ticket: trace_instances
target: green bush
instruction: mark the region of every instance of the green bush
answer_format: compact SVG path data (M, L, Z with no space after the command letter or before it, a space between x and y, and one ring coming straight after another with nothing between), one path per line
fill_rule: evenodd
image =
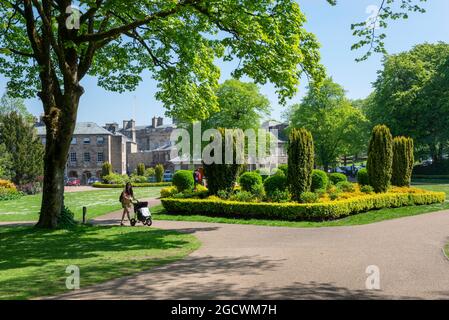
M392 173L392 177L391 181L393 185L401 187L406 186L410 186L414 162L414 146L413 139L404 137L396 137L393 141L393 154Z
M178 192L183 192L186 190L193 190L194 186L194 183L193 172L189 170L177 170L173 176L173 185L177 187Z
M428 192L424 193L389 193L375 194L343 200L328 202L307 204L291 203L252 203L206 199L202 200L196 199L162 199L162 203L168 214L204 215L209 216L217 216L229 218L255 219L267 219L291 221L319 221L337 219L345 217L354 214L385 208L392 208L417 205L425 205L437 203L441 203L445 201L445 193L439 192Z
M239 179L239 183L243 191L252 192L260 185L262 185L262 178L260 174L256 172L245 172L245 173L241 175Z
M299 201L302 193L311 191L312 181L312 173L314 165L314 146L312 136L310 132L303 128L299 129L292 129L289 136L288 159L288 172L287 179L291 195L294 201Z
M289 202L291 198L289 193L287 190L281 191L277 189L266 197L269 202L273 202L282 203Z
M74 213L69 209L67 207L63 207L63 208L60 214L57 219L58 220L57 224L59 229L70 229L76 226L78 224L77 223L74 217Z
M225 152L226 148L226 136L225 129L219 128L218 130L222 136L222 154L221 163L217 163L203 164L204 168L205 176L207 180L209 192L213 195L218 195L219 190L220 191L232 192L239 173L242 169L242 165L238 164L236 145L237 147L239 139L243 139L243 137L239 137L240 133L238 131L234 131L234 135L232 135L233 142L230 141L233 147L233 155L232 164L226 164ZM211 142L213 141L211 137Z
M303 203L314 203L318 202L318 196L316 193L310 192L305 192L301 194L300 198L300 202Z
M23 193L19 191L14 187L15 188L8 188L0 186L0 201L15 200L21 198L23 195Z
M336 187L343 192L354 192L355 190L354 184L348 181L342 181L338 183L337 182Z
M373 187L372 187L368 185L363 185L365 186L362 186L360 190L362 190L360 191L367 194L371 194L375 192L374 191Z
M111 175L113 173L112 169L112 164L108 162L104 162L102 166L101 173L101 177L103 178L105 176Z
M230 198L231 201L244 202L253 202L257 199L256 198L253 194L253 193L246 191L241 191L237 192L233 195Z
M122 175L114 173L107 175L102 177L103 181L103 183L108 184L116 184L123 185L130 181L129 177L126 175Z
M156 182L161 182L163 181L164 171L164 166L161 164L159 164L155 166L155 174Z
M329 176L329 180L335 185L339 183L340 182L344 182L348 180L346 175L345 175L341 173L331 173Z
M134 174L130 177L129 181L132 183L146 183L148 182L148 178L144 176L134 175Z
M286 177L288 174L288 165L286 164L282 164L284 165L279 165L278 168L278 170L282 171Z
M160 197L163 198L168 198L172 197L178 193L180 193L179 192L175 186L169 186L171 187L162 188L160 192Z
M368 151L367 170L368 172L370 185L373 187L376 193L387 192L390 185L392 173L393 151L393 139L389 129L384 125L379 125L374 127L369 144Z
M138 176L144 176L145 174L145 164L143 163L139 163L137 166L136 172Z
M155 176L155 169L153 168L147 168L145 171L145 177L151 177Z
M318 190L319 189L326 189L329 181L328 175L323 171L321 170L313 170L312 175L312 183L311 190L314 191Z
M285 175L283 174L276 174L264 180L264 185L265 191L268 197L271 198L273 197L274 193L279 192L285 192L287 188L287 179Z
M366 168L362 168L364 169L360 169L357 174L357 181L360 186L365 186L369 185L369 179L368 172Z

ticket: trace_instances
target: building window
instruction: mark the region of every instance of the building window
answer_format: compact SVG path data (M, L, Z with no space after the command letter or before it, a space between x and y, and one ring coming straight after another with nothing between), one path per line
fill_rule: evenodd
M42 144L44 144L45 146L46 142L46 138L42 138L41 140Z
M85 162L87 163L91 161L90 153L86 152L88 153L84 153L84 162Z
M75 152L71 152L73 153L70 153L70 162L72 163L76 163L77 161L77 154Z
M83 144L87 145L90 144L91 141L90 138L84 138L83 140Z
M105 140L104 137L97 137L97 145L103 145Z
M76 145L77 143L77 138L72 138L71 143L71 145Z
M104 161L104 153L102 152L98 152L97 155L97 162L99 163L103 163Z

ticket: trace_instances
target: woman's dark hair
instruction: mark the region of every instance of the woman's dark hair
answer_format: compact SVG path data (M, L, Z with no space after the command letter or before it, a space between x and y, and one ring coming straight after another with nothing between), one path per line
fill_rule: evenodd
M133 197L134 195L133 196L133 191L132 184L129 182L128 182L125 187L125 192L129 195Z

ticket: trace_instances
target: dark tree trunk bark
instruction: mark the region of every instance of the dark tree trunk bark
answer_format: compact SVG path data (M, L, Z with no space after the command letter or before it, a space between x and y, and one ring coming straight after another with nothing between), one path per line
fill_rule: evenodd
M44 161L44 178L43 193L40 216L36 227L51 229L57 228L58 224L58 218L64 206L64 176L70 144L75 127L77 111L79 103L79 99L82 93L81 89L64 95L64 107L44 107L44 109L50 111L45 114L44 120L46 125L46 143Z

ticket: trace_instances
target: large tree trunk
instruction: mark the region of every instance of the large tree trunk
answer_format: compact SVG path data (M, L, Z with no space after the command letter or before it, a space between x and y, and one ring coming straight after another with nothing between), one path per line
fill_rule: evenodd
M80 97L82 92L65 95L64 104L63 108L49 107L44 108L50 111L45 114L44 120L46 125L46 144L44 162L44 178L43 193L40 216L36 227L52 229L56 228L58 224L58 218L64 206L64 176L67 159L71 141L76 122L76 116Z

